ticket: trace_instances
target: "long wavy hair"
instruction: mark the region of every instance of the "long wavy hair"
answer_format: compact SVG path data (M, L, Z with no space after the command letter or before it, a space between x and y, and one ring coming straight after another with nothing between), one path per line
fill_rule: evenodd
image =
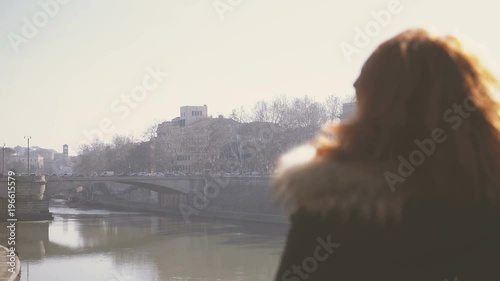
M408 158L411 152L419 149L415 142L433 138L436 129L442 130L441 139L446 138L443 143L435 143L436 148L404 183L417 186L416 191L427 196L445 196L482 204L491 202L498 206L500 177L500 128L499 105L493 96L500 86L493 74L480 63L477 57L465 51L462 45L455 37L449 36L442 37L434 36L422 29L405 31L380 45L366 61L358 78L354 84L358 109L356 115L346 122L328 126L324 132L335 135L334 139L322 138L318 143L318 155L348 162L384 162L399 163L398 157Z

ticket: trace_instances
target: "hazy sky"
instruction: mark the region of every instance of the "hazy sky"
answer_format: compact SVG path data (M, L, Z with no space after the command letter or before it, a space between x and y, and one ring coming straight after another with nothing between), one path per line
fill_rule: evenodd
M72 155L77 151L79 142L89 142L86 132L99 130L107 142L115 134L131 134L137 136L156 120L166 120L178 116L180 105L208 105L209 114L229 114L233 108L243 105L249 110L258 100L268 100L283 93L291 97L308 95L322 101L328 94L353 95L352 85L363 62L378 44L408 28L421 27L432 28L442 33L455 33L480 43L490 50L493 57L500 57L500 40L496 30L500 22L498 18L499 6L490 0L462 1L403 0L399 1L375 0L366 1L298 0L145 0L138 1L110 0L60 0L22 0L16 1L0 0L0 68L1 126L0 143L8 146L25 145L24 135L32 135L31 144L61 150L64 143L69 143ZM362 29L373 28L365 41L355 42L356 28ZM341 50L341 43L359 47L348 60ZM379 25L369 22L375 20L374 12L382 11ZM49 3L44 9L40 3ZM391 14L390 20L382 15Z

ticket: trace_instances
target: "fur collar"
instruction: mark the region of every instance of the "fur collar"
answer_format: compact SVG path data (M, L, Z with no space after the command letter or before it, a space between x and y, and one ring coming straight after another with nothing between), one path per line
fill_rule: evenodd
M310 145L303 145L283 155L279 160L276 172L273 178L274 197L287 208L291 215L300 209L324 214L335 213L347 221L355 213L359 218L379 222L384 222L401 219L404 196L404 192L392 192L384 177L385 166L366 163L343 163L333 160L318 157L315 146Z

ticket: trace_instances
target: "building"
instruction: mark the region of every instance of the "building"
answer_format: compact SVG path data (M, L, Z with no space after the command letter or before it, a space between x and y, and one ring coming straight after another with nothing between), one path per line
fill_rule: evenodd
M38 155L43 157L45 162L54 160L54 158L57 153L58 152L52 149L45 149L37 147L36 150L30 152L31 154L29 155Z
M342 107L342 113L340 117L341 122L350 118L354 115L356 111L357 103L355 102L346 102L348 103L344 103Z
M204 106L182 106L180 109L179 126L183 127L184 126L188 126L194 123L199 120L203 119L208 118L208 110L207 105L202 105Z
M247 173L251 172L268 173L273 169L275 161L282 152L284 148L282 144L286 136L283 129L275 124L267 122L259 122L241 123L231 118L224 118L221 114L216 118L209 117L205 105L201 107L185 106L180 108L180 116L157 125L157 137L153 141L153 145L155 161L155 170L159 172L168 171L201 172L209 168L212 172Z
M10 155L5 157L5 165L8 170L13 170L19 173L27 173L28 159L27 155L20 155L14 154L16 155ZM40 174L44 173L44 158L39 155L32 155L29 157L30 173Z
M68 160L69 158L68 146L69 145L65 144L63 146L63 159Z
M165 163L165 170L176 170L188 172L199 172L214 165L219 160L221 147L233 136L237 134L239 123L231 119L221 117L215 118L208 117L207 106L203 106L184 106L180 108L180 116L166 122L159 124L157 130L157 136L154 142L159 156L165 158L161 160Z

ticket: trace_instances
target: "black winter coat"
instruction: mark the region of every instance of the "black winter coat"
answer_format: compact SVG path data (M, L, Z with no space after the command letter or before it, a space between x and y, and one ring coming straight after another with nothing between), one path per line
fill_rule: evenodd
M274 180L275 190L280 199L289 208L291 224L286 245L275 281L324 281L328 280L351 281L481 281L485 280L500 281L500 211L484 206L468 207L442 199L413 199L411 190L391 190L384 176L385 169L379 165L341 163L331 160L318 160L313 147L304 146L283 156L278 173Z

